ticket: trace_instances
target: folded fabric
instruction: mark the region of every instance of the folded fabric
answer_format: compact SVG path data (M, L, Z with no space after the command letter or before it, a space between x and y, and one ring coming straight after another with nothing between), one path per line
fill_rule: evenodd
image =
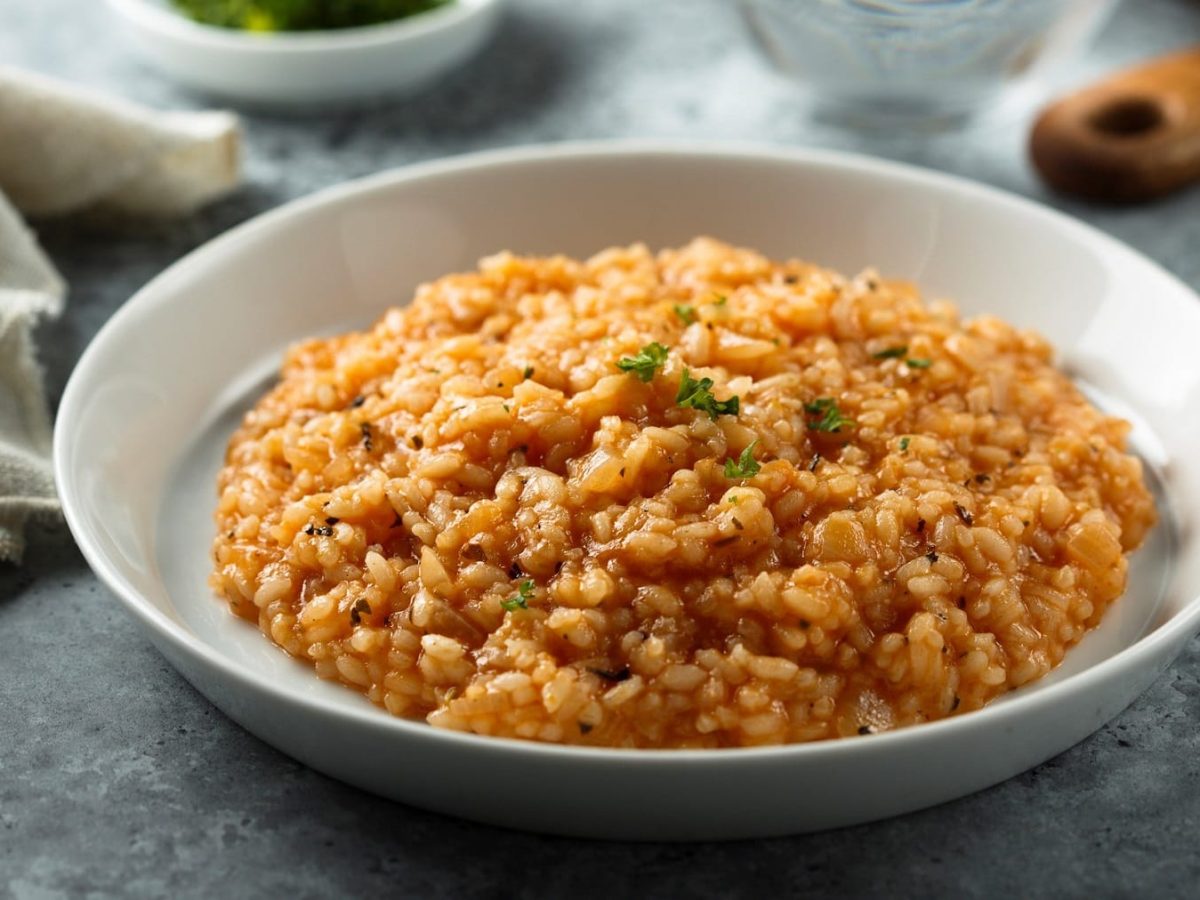
M30 331L36 316L58 314L66 288L11 205L0 194L0 560L21 558L25 522L31 517L58 511L50 460L51 429L42 390L41 375L35 362Z
M93 207L113 208L133 214L174 215L186 213L234 188L239 178L239 132L236 117L224 112L164 113L9 67L0 67L0 186L13 204L29 216L61 215Z
M29 519L58 513L50 459L51 429L31 334L38 317L58 315L62 308L66 287L17 211L33 216L51 216L96 209L151 216L181 215L230 191L239 181L239 127L235 116L220 112L157 113L135 105L7 67L0 67L0 220L0 560L19 561L24 548L24 531Z

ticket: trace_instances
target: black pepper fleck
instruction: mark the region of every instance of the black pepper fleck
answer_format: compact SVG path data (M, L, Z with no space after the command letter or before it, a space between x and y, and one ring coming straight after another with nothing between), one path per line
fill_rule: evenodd
M360 624L362 615L370 615L371 608L368 602L364 599L359 599L354 605L350 613L350 620L352 625L356 626Z

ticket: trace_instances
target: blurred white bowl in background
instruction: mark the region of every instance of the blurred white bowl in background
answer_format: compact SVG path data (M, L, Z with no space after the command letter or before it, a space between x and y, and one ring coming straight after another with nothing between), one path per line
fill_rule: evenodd
M166 0L108 0L110 7L124 25L136 48L154 65L187 86L228 99L259 106L284 107L315 107L416 93L467 60L487 41L499 20L504 0L454 0L446 6L393 22L357 28L321 31L257 33L198 24L174 10Z
M1006 87L1065 61L1087 44L1115 7L1118 0L740 0L741 9L758 42L779 68L806 88L817 114L849 124L884 128L921 122L952 124L993 107Z

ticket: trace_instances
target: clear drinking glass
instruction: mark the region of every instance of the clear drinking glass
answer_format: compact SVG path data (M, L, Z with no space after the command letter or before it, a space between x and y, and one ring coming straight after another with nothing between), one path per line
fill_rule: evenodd
M1105 21L1118 0L741 0L742 9L755 35L777 64L807 87L820 114L861 124L886 126L917 121L954 123L992 106L1004 88L1024 76L1062 59L1085 44Z

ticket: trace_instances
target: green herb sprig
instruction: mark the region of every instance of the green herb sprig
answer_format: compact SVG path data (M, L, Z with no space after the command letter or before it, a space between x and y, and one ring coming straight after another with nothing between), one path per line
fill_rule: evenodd
M760 471L761 465L754 459L753 452L759 441L755 438L742 452L737 458L726 458L724 465L724 476L729 479L736 479L753 477Z
M673 306L674 312L682 321L686 325L690 325L695 322L696 318L695 306L689 304L677 304Z
M810 403L806 403L804 407L806 413L817 418L808 420L807 425L810 430L827 433L838 433L844 428L850 428L856 424L853 420L844 416L840 410L835 399L831 397L821 397Z
M518 593L512 597L500 602L502 608L508 611L514 611L518 609L528 609L528 599L532 596L534 588L534 584L533 580L527 579L520 582L518 586Z
M872 354L872 358L878 360L896 359L903 358L906 366L912 369L926 369L932 365L932 360L928 358L906 358L909 349L908 345L893 346Z
M634 373L641 382L648 383L653 379L657 371L665 365L669 351L667 347L656 342L652 342L643 347L635 357L623 357L615 364L621 371Z
M740 410L740 399L736 395L724 401L717 400L710 390L715 383L709 378L705 377L698 380L691 377L686 367L682 375L676 399L677 406L700 410L708 414L711 420L715 421L720 414L727 414L737 416Z

